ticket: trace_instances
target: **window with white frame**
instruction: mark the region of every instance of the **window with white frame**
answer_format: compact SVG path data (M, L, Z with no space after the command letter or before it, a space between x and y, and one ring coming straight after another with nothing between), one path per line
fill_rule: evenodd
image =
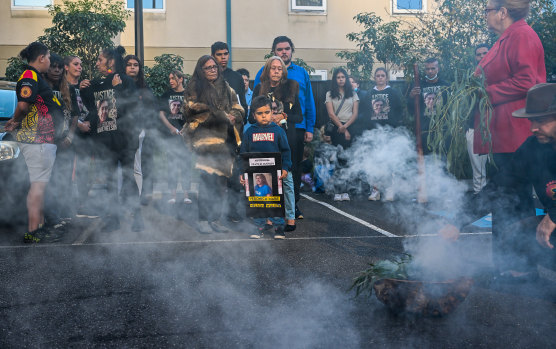
M142 0L143 8L143 10L164 10L165 8L165 0ZM135 0L127 0L127 8L130 9L134 9Z
M53 4L53 0L12 0L12 7L16 7L37 8L43 8L47 6L47 5L51 5Z
M392 0L392 11L394 14L407 13L421 13L426 12L427 6L427 0Z
M327 0L291 0L291 10L294 11L317 11L322 12L326 11L327 4Z
M310 80L315 81L323 81L327 80L328 72L327 70L315 70L314 72L310 73Z

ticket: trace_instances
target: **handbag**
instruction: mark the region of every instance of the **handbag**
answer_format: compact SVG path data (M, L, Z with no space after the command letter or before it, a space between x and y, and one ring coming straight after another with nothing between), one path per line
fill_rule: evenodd
M331 136L337 127L330 119L325 126L324 134L327 136ZM335 114L336 116L341 109L345 101L345 98L342 98L341 102L337 109L335 110Z

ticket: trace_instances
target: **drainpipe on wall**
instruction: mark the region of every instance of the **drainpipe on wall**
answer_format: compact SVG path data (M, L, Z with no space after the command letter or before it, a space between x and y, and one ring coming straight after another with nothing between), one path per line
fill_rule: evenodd
M232 45L231 24L231 0L226 0L226 36L227 44L229 48L229 58L228 65L231 69L232 63Z
M144 49L143 26L143 7L142 0L134 0L134 12L135 10L134 16L135 22L134 20L135 30L135 55L144 63Z

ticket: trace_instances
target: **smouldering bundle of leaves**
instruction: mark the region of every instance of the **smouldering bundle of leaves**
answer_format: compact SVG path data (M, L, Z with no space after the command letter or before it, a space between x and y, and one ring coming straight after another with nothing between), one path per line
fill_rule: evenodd
M363 293L367 293L371 297L373 290L373 285L378 280L387 278L398 279L402 279L404 280L408 278L408 266L412 260L412 256L408 254L404 253L401 257L397 257L393 260L382 260L376 263L369 263L370 267L364 271L360 272L358 276L354 280L349 290L350 291L355 289L356 293L356 297Z
M488 126L492 116L492 107L485 88L484 74L478 77L474 75L472 71L468 70L462 73L456 72L454 81L448 89L446 104L431 117L429 133L427 140L432 151L437 155L446 156L448 170L458 178L464 177L465 169L469 167L465 134L469 120L477 110L480 114L480 128L476 131L480 132L482 141L486 144L491 144L491 135Z

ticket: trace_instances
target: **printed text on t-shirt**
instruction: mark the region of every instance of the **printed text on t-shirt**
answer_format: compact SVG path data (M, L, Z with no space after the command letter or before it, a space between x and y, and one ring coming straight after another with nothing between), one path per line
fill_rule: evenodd
M252 136L252 141L254 142L263 141L267 141L274 142L274 133L254 133Z

